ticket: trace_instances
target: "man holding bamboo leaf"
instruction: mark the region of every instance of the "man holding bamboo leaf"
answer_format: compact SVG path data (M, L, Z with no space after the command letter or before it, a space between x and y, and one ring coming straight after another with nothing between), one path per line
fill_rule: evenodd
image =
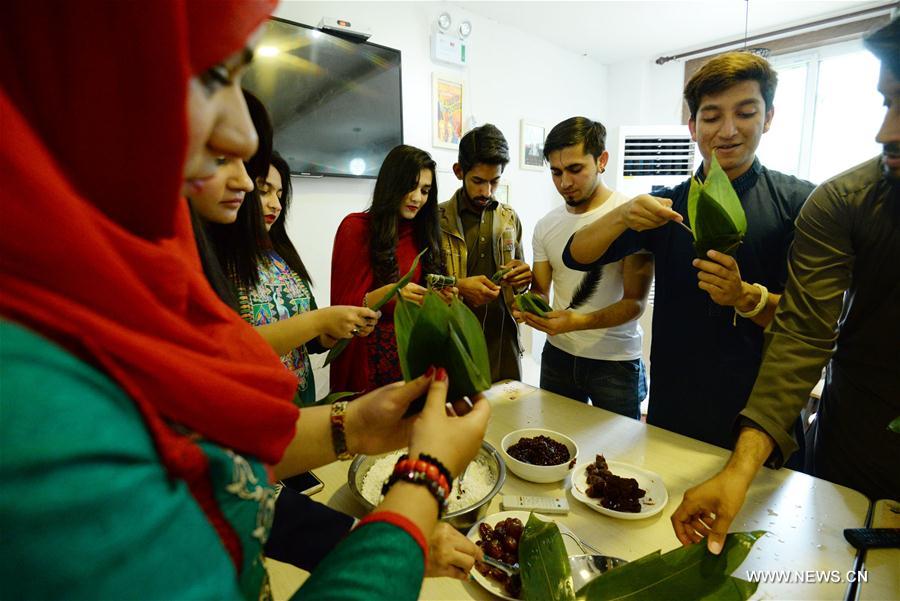
M733 419L746 403L762 358L763 328L770 322L787 278L786 264L796 216L813 187L810 183L764 168L755 155L760 139L772 123L777 75L767 61L747 52L731 52L711 59L692 76L683 93L690 110L689 128L704 160L694 178L654 196L640 195L575 233L563 253L566 266L587 272L596 264L608 264L643 250L654 254L656 283L651 356L651 388L648 423L724 447L731 447Z
M516 311L514 317L549 335L542 354L541 388L636 419L640 418L640 404L646 395L646 383L642 360L642 334L636 320L643 311L653 276L653 257L648 253L637 253L610 265L599 264L586 273L568 268L562 262L562 254L569 237L582 226L628 202L627 197L607 187L601 177L610 156L605 146L607 130L602 124L583 117L573 117L556 125L548 134L544 147L544 157L549 163L553 182L565 202L542 218L535 227L533 239L534 257L532 292L548 297L552 283L554 309L542 316L538 311Z
M508 143L500 130L488 123L468 132L460 141L458 161L453 167L455 175L464 183L450 200L439 205L444 264L448 274L456 277L456 285L462 298L482 325L488 348L492 382L504 379L521 379L521 348L517 323L512 316L513 294L528 287L532 278L531 269L523 260L521 241L521 224L514 209L495 200L494 194L509 157Z
M896 19L866 38L866 44L882 61L878 90L885 98L886 116L875 140L883 146L883 154L823 183L814 191L798 217L785 294L767 334L767 351L750 397L738 423L740 431L733 455L720 473L687 492L671 520L677 536L685 545L708 536L708 549L718 554L727 530L743 504L749 486L763 464L778 468L798 446L791 435L791 425L807 402L808 392L827 363L826 378L818 414L808 434L806 468L812 475L859 490L872 499L900 498L900 435L890 428L900 415L900 376L896 364L900 351L900 111L900 19Z

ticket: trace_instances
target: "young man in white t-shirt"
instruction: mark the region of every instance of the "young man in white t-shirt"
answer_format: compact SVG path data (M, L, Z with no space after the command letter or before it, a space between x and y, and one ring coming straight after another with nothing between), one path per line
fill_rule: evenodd
M642 332L637 320L643 311L653 276L653 259L651 254L636 254L586 273L570 269L562 263L563 249L574 232L630 199L607 187L601 179L610 155L605 149L606 130L602 124L583 117L573 117L558 124L550 132L544 145L544 156L550 164L553 181L566 203L551 211L537 223L533 237L534 260L532 290L549 298L552 283L552 310L544 319L533 314L517 312L517 318L549 335L542 354L541 388L637 419L640 415L639 405L647 393L642 359Z

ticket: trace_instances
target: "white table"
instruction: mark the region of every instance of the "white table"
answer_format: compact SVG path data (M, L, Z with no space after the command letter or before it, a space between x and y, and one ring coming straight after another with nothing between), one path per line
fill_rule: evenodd
M492 501L490 513L499 511L501 494L568 496L572 510L567 516L553 516L587 542L609 555L632 560L658 549L668 551L679 545L669 521L685 490L719 471L729 453L725 450L516 382L497 383L487 394L494 410L485 440L498 448L504 434L520 428L541 427L563 432L578 442L581 461L603 452L607 459L630 463L661 474L671 499L661 514L642 520L628 521L607 517L587 508L566 492L564 483L536 484L521 480L509 472L502 492ZM842 575L851 570L857 552L843 539L843 528L863 526L870 505L864 494L793 471L764 469L753 483L744 507L732 525L732 530L766 530L771 533L758 542L735 575L746 579L748 570L798 572L791 579L810 570L837 571ZM843 599L848 585L843 581L770 583L759 584L756 599ZM365 512L347 488L348 461L314 470L326 484L325 490L313 497L333 507L358 516ZM426 579L421 592L421 599L493 599L478 583L441 579ZM268 562L275 599L288 598L306 576L301 570L276 562Z

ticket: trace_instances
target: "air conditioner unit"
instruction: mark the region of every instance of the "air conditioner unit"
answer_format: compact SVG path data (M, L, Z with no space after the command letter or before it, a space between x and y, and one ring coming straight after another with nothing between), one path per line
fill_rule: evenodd
M696 148L686 125L666 126L620 126L618 133L618 147L614 158L616 162L614 189L630 197L677 185L693 174Z

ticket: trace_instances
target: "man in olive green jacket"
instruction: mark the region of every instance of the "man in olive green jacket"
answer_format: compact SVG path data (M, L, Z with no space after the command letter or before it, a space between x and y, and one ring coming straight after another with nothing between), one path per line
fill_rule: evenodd
M502 133L494 125L486 124L469 132L461 139L458 161L454 166L454 173L463 184L450 200L439 205L443 257L448 274L456 277L460 295L482 324L488 346L492 381L521 378L521 347L517 323L512 316L513 294L527 288L531 281L531 268L524 262L521 241L521 224L514 210L507 205L498 203L493 196L505 166L509 161L508 145ZM498 281L492 281L492 277L500 270L506 271Z
M766 336L766 353L749 400L737 423L740 433L733 455L720 473L687 492L671 520L677 536L685 545L708 537L708 550L719 554L730 525L741 508L751 482L763 464L778 468L797 447L790 430L823 366L827 363L826 379L819 410L807 440L807 471L815 476L859 490L874 500L884 498L900 499L900 433L895 431L900 411L900 370L896 369L900 351L900 107L900 20L895 20L867 38L866 44L882 61L878 91L884 96L887 114L875 140L884 146L882 155L846 171L816 188L798 215L786 289Z

